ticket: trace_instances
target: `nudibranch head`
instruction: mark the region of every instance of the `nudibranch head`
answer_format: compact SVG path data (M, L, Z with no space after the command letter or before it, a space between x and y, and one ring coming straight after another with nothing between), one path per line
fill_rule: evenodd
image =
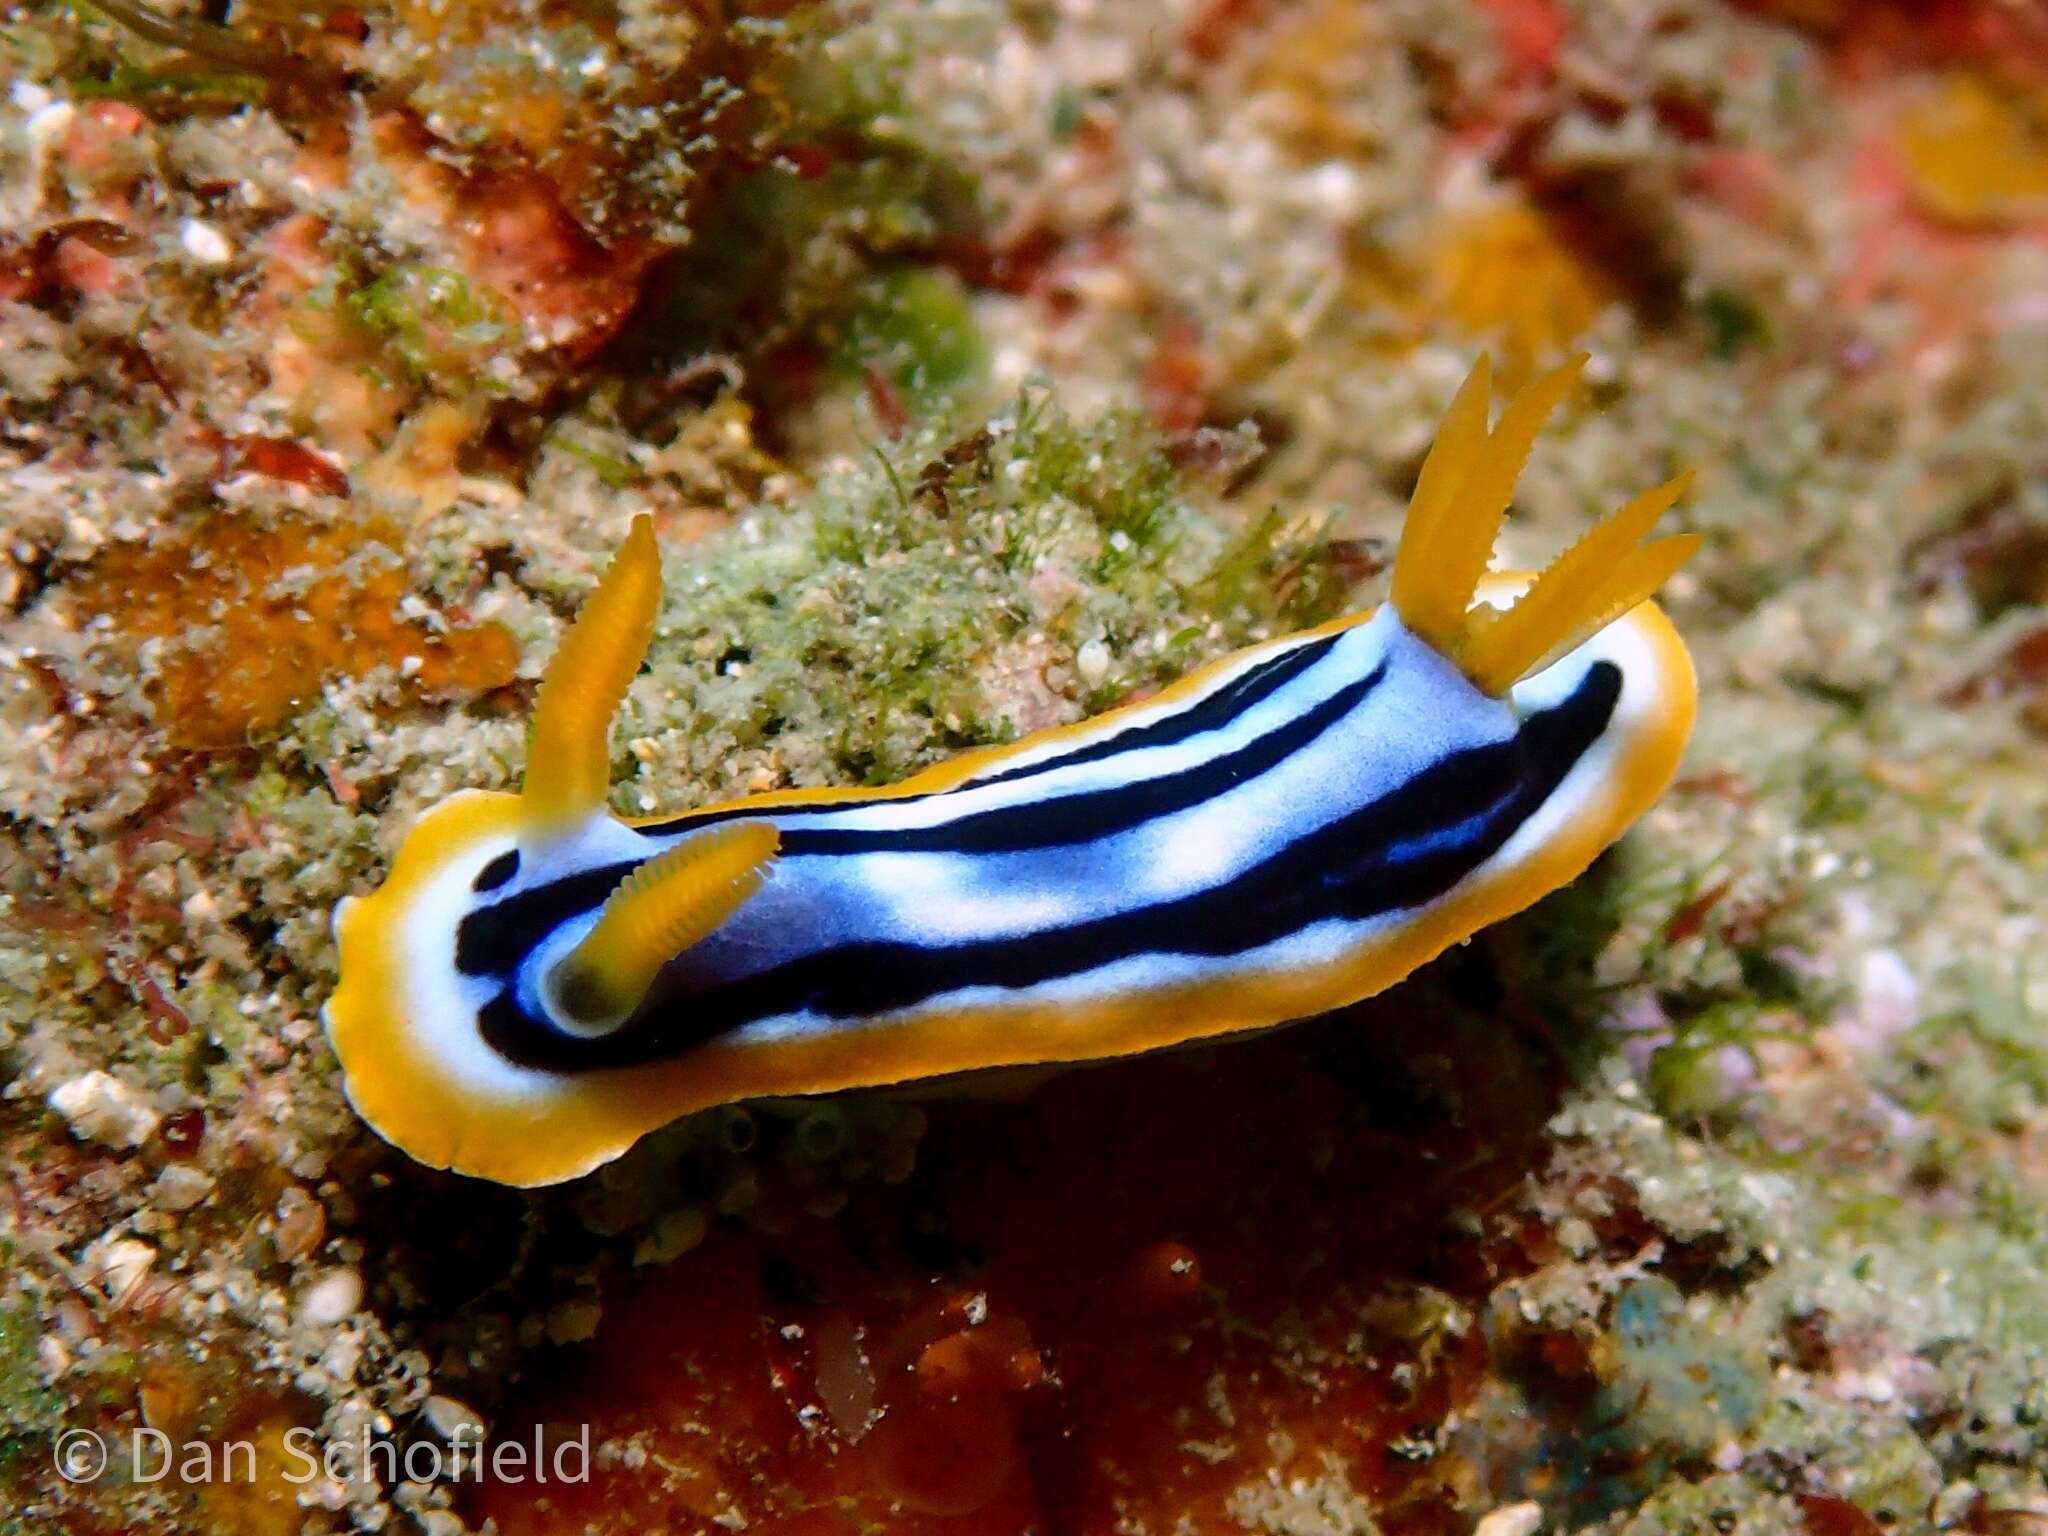
M377 893L342 901L335 916L342 975L325 1015L352 1101L367 1121L422 1161L516 1184L554 1182L617 1155L639 1132L618 1140L618 1118L633 1089L534 1096L528 1073L490 1047L489 1018L506 989L463 958L466 926L478 913L534 892L583 891L528 947L512 1006L570 1038L598 1037L618 1028L641 1006L662 967L727 919L759 886L779 839L772 825L744 822L723 826L663 855L608 809L608 725L651 641L660 592L659 558L650 519L642 514L553 659L536 700L525 783L519 795L473 791L457 794L419 818Z
M1142 703L938 766L888 789L779 792L673 817L630 822L607 810L608 724L651 639L661 582L651 524L641 517L547 668L520 793L459 793L419 818L378 891L337 909L341 977L326 1017L352 1102L377 1131L421 1161L510 1184L550 1184L590 1170L676 1116L720 1103L1143 1051L1301 1018L1378 992L1468 935L1575 877L1653 801L1673 775L1693 718L1694 679L1682 642L1648 597L1695 547L1690 536L1643 542L1684 478L1632 500L1534 577L1486 573L1494 539L1537 428L1572 386L1577 363L1535 381L1488 427L1490 380L1483 360L1457 396L1421 473L1383 608L1227 656Z

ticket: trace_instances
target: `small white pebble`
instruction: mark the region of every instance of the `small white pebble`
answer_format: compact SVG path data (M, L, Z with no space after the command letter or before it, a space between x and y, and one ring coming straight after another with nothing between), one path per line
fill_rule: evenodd
M152 1203L162 1210L172 1212L187 1211L198 1205L212 1190L214 1181L210 1175L190 1165L173 1163L164 1168L152 1185L150 1196Z
M141 1095L104 1070L93 1070L60 1085L48 1095L48 1104L63 1118L78 1137L112 1147L131 1148L144 1144L155 1132L162 1116Z
M52 1334L46 1334L38 1341L37 1350L38 1365L47 1380L55 1382L69 1369L72 1361L72 1352L65 1342Z
M359 1271L345 1267L329 1271L309 1285L301 1295L299 1303L299 1318L304 1323L315 1326L332 1326L345 1320L357 1310L363 1300L363 1282Z
M1497 1507L1481 1517L1474 1529L1474 1536L1533 1536L1542 1524L1542 1508L1536 1501L1524 1501Z
M468 1405L452 1397L436 1394L428 1397L422 1406L421 1412L427 1423L442 1440L474 1446L482 1442L485 1426L481 1415Z
M1556 1233L1560 1246L1574 1258L1583 1259L1591 1255L1598 1247L1598 1238L1592 1226L1582 1218L1572 1216L1566 1218L1557 1225Z
M29 138L34 145L40 147L52 144L68 131L76 116L76 107L69 101L47 100L41 105L32 109L25 127Z
M1326 161L1303 179L1303 187L1312 203L1334 221L1349 222L1359 217L1366 204L1367 189L1365 179L1359 172L1339 161Z
M87 1272L99 1281L109 1299L118 1302L132 1294L156 1262L159 1252L150 1244L131 1239L122 1239L107 1243L92 1254L86 1264Z
M216 267L224 265L230 261L234 253L234 246L216 227L201 220L188 218L179 226L179 237L182 247L193 260L203 266Z
M1895 1401L1899 1394L1898 1383L1881 1367L1876 1367L1861 1373L1844 1373L1840 1386L1845 1396L1881 1404Z

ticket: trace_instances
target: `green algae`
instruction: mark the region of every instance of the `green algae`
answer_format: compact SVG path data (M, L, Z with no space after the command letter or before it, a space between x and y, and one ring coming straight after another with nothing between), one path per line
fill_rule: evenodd
M76 98L150 103L168 99L175 103L221 109L260 102L266 85L259 75L218 71L156 69L118 63L104 77L80 76L67 82L67 91Z
M1232 550L1215 521L1180 488L1154 437L1130 417L1079 422L1035 393L983 426L955 434L927 427L830 478L807 507L741 523L727 536L671 560L650 671L630 693L616 761L622 783L615 803L637 813L780 783L886 783L945 754L1080 716L1135 689L1169 680L1187 661L1173 638L1192 628L1209 653L1273 630L1278 603L1248 592L1237 609L1210 603L1211 582Z
M52 1436L61 1426L62 1400L46 1386L37 1357L37 1344L44 1331L37 1305L26 1295L14 1293L0 1307L0 1482L30 1471L25 1462L48 1455ZM11 1282L16 1272L16 1260L11 1246L0 1242L0 1284Z
M880 272L858 288L834 355L835 365L865 378L871 370L901 393L913 415L928 416L957 399L977 397L985 380L988 357L959 281L925 267L904 267Z
M344 282L331 303L380 348L400 377L465 392L496 389L484 367L486 355L516 339L518 329L503 316L498 302L475 288L460 272L423 263L398 263L372 275Z

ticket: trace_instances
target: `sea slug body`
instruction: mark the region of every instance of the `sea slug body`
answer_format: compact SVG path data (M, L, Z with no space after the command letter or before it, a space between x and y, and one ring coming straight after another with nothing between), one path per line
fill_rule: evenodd
M1416 486L1385 606L1225 657L1145 702L943 764L887 789L779 792L666 818L626 821L607 811L607 722L651 640L660 570L650 523L642 517L547 670L521 793L463 792L420 818L379 890L337 910L341 978L326 1015L351 1100L370 1125L420 1161L515 1185L557 1183L615 1158L648 1130L696 1109L756 1096L810 1094L1001 1067L1123 1055L1277 1024L1347 1004L1389 986L1451 945L1574 878L1656 799L1674 772L1694 717L1695 683L1684 645L1649 597L1695 548L1694 536L1643 539L1684 488L1684 476L1627 504L1535 577L1485 574L1493 543L1536 430L1576 379L1576 363L1531 383L1488 428L1490 378L1483 360L1452 403Z

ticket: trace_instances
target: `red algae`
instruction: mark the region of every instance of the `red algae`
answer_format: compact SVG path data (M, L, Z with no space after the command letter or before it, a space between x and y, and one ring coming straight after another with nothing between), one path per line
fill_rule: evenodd
M200 434L201 443L215 451L218 473L224 478L249 473L294 484L323 495L346 496L350 488L346 474L316 451L287 439L253 435L226 435L209 429Z
M396 531L382 522L287 520L269 525L218 513L153 543L111 545L76 585L85 604L108 613L121 633L136 643L161 641L165 648L151 691L159 718L175 745L199 748L235 747L275 731L317 698L323 680L391 666L411 697L479 694L511 682L517 663L517 647L501 625L455 623L436 629L399 613L409 585ZM292 450L289 463L303 467L297 455L326 466L304 450Z
M1553 75L1556 55L1567 37L1567 23L1555 0L1481 0L1481 8L1489 14L1507 67L1503 86L1509 90L1540 84Z
M900 1189L863 1191L833 1223L801 1223L782 1233L723 1231L679 1264L608 1293L600 1332L500 1416L498 1436L530 1441L535 1419L633 1449L596 1455L588 1485L493 1484L476 1490L472 1518L494 1517L503 1536L705 1528L719 1516L773 1533L1238 1532L1233 1502L1247 1486L1340 1474L1395 1533L1461 1528L1446 1469L1414 1447L1474 1392L1487 1360L1481 1332L1453 1320L1503 1276L1532 1266L1523 1243L1450 1242L1447 1213L1496 1208L1533 1160L1553 1094L1512 1037L1440 1060L1473 1062L1447 1091L1488 1134L1416 1107L1403 1062L1444 1048L1445 1020L1413 1000L1366 1009L1214 1055L1170 1056L1070 1074L1023 1103L935 1105L916 1180Z
M601 242L573 217L560 188L537 172L511 163L460 176L435 162L438 145L415 122L395 114L379 125L379 148L393 164L403 166L412 191L423 202L447 208L446 224L458 232L457 266L523 322L529 336L542 348L556 349L572 361L584 361L614 335L639 297L642 274L657 252L653 242L632 234Z
M2048 14L2039 7L2002 0L1744 0L1744 8L1808 30L1833 45L1844 73L1853 80L1891 73L1903 65L1997 61L2002 66L2039 75L2048 70Z
M1214 386L1213 367L1203 347L1200 330L1184 316L1168 315L1160 324L1157 344L1139 379L1139 396L1149 416L1165 432L1185 432L1201 422Z
M1882 1528L1871 1516L1846 1499L1830 1495L1803 1493L1794 1497L1809 1536L1880 1536Z

